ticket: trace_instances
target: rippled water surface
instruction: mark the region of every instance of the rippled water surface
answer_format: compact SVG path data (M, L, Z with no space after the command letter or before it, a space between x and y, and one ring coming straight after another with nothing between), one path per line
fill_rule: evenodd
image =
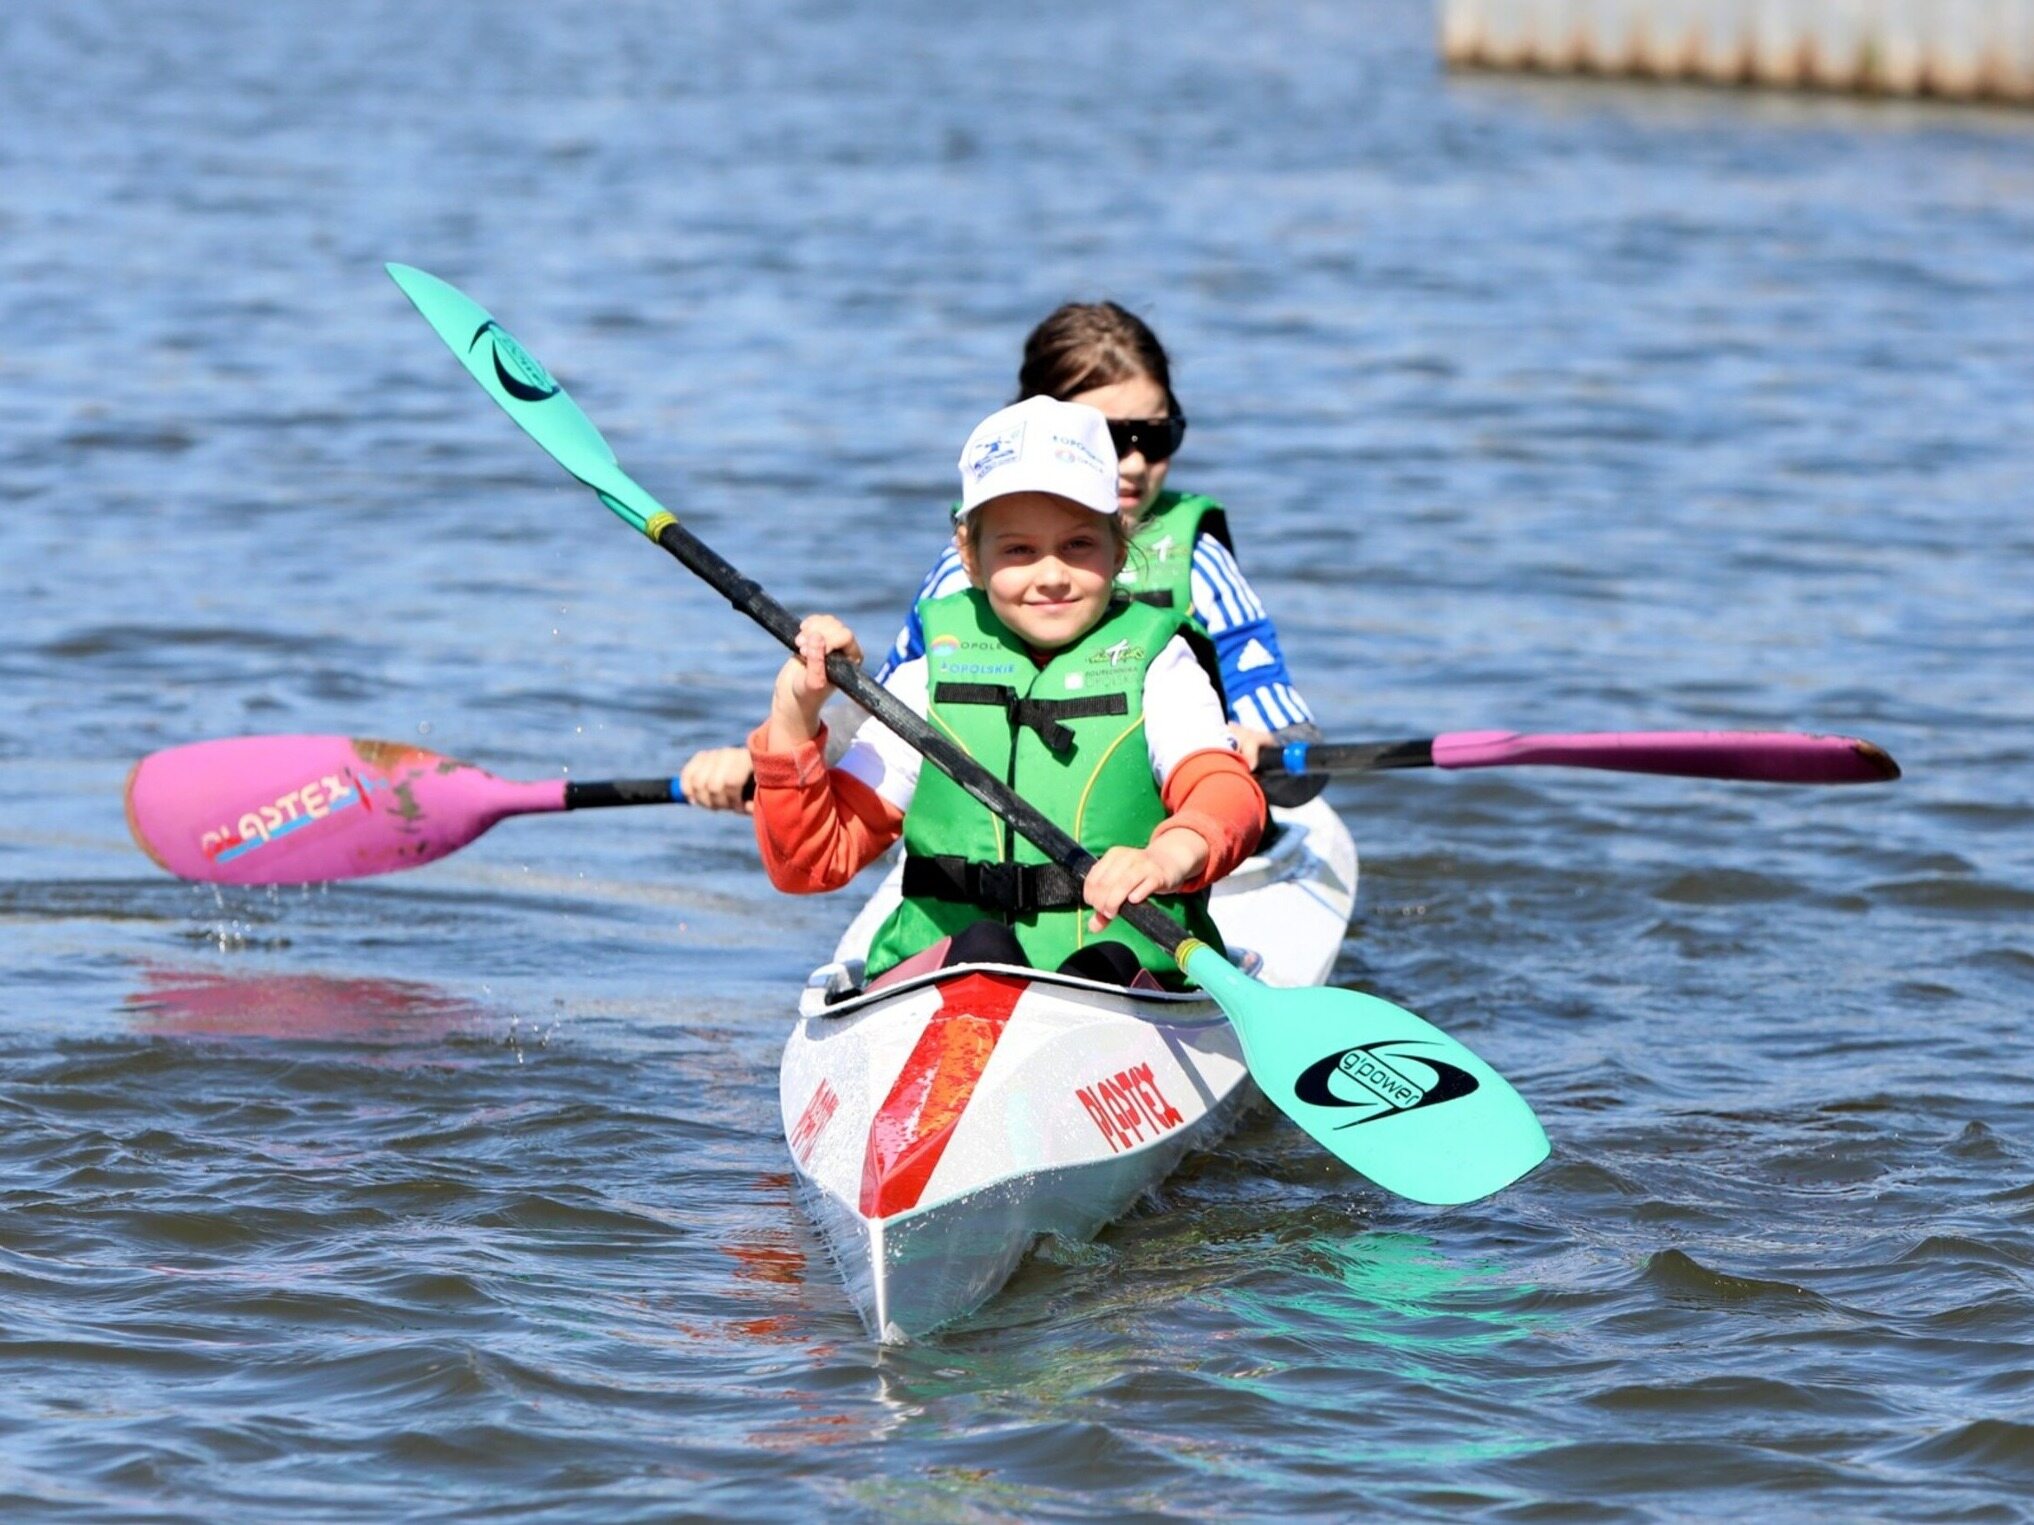
M1425 5L958 7L27 2L0 18L0 1160L0 1510L13 1517L918 1518L1274 1516L2019 1518L2034 1478L2034 118L1889 106L1439 77ZM672 809L517 823L417 874L314 891L216 893L167 880L127 843L119 785L135 757L202 736L326 730L413 739L519 777L644 775L747 729L777 663L766 640L574 489L475 392L379 271L385 258L422 264L471 289L559 371L637 476L794 607L833 606L885 638L934 551L956 443L1010 389L1023 330L1064 297L1109 293L1149 313L1173 348L1194 432L1173 479L1229 501L1304 688L1333 734L1354 740L1462 729L1797 728L1871 735L1908 768L1896 787L1802 792L1579 773L1408 774L1337 787L1366 868L1339 975L1442 1022L1516 1080L1556 1140L1551 1163L1497 1200L1443 1212L1388 1199L1266 1114L1089 1248L1048 1252L971 1324L923 1346L873 1348L795 1206L774 1095L791 994L852 906L771 896L741 823Z

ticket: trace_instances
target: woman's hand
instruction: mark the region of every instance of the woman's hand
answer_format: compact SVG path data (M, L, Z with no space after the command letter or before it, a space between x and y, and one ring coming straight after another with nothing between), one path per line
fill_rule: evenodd
M701 750L686 762L679 776L680 790L686 800L694 806L715 811L739 811L753 815L753 802L744 795L755 771L746 747L724 747Z
M1171 893L1205 870L1209 856L1208 844L1196 830L1183 828L1160 832L1146 848L1114 847L1105 852L1086 876L1083 893L1085 902L1094 910L1087 927L1092 932L1102 931L1120 912L1124 904L1140 904L1153 894Z
M819 713L834 690L825 673L826 658L838 651L859 667L864 655L850 628L831 615L809 615L802 623L795 644L795 653L780 671L774 688L768 743L770 752L789 751L819 735Z
M1247 767L1254 772L1258 762L1260 752L1266 747L1276 748L1279 744L1275 737L1269 733L1235 722L1230 722L1227 727L1229 734L1237 743L1240 754Z

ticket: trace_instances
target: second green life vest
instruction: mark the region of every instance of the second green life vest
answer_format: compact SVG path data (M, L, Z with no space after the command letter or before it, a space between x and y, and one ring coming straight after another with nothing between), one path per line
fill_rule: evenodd
M1143 846L1167 813L1151 769L1144 732L1143 691L1146 672L1173 636L1184 635L1208 669L1216 660L1204 636L1178 612L1119 599L1089 634L1039 667L1018 637L993 614L983 593L970 589L920 605L927 645L928 722L1098 857L1113 845ZM866 964L870 977L986 917L1009 924L1032 967L1050 970L1089 942L1120 941L1170 986L1180 983L1173 959L1120 917L1095 934L1071 877L937 769L925 767L904 820L905 898L875 935ZM1153 897L1149 902L1213 947L1223 947L1203 893Z
M1117 582L1136 601L1192 614L1191 562L1195 544L1200 534L1210 533L1233 551L1224 508L1210 497L1166 491L1159 494L1133 538L1129 557Z

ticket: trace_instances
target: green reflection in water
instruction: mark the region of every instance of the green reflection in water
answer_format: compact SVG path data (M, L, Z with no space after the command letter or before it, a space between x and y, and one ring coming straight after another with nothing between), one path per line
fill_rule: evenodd
M1317 1446L1295 1435L1278 1453L1430 1469L1515 1456L1543 1448L1549 1440L1533 1434L1534 1417L1556 1388L1509 1346L1556 1333L1560 1320L1518 1307L1534 1291L1494 1258L1453 1258L1427 1235L1371 1231L1288 1242L1267 1268L1276 1274L1227 1291L1221 1299L1243 1350L1258 1342L1280 1350L1304 1347L1307 1359L1269 1362L1226 1374L1224 1381L1288 1412L1303 1410L1320 1420L1345 1411L1349 1393L1323 1391L1317 1377L1325 1366L1349 1372L1349 1391L1365 1392L1392 1417L1355 1434L1339 1426ZM1292 1272L1307 1277L1311 1285L1293 1288Z
M1452 1254L1431 1237L1299 1213L1268 1225L1260 1211L1245 1228L1239 1212L1127 1223L1114 1243L1032 1269L989 1318L942 1338L878 1354L879 1400L897 1429L981 1441L984 1428L1013 1437L1067 1422L1105 1426L1149 1466L1173 1464L1276 1491L1290 1483L1292 1462L1340 1471L1356 1463L1390 1465L1420 1476L1535 1451L1549 1443L1540 1417L1558 1389L1539 1352L1564 1323L1559 1316L1523 1310L1537 1290L1496 1257ZM929 1472L882 1495L938 1516L948 1489ZM1003 1504L1023 1514L1022 1484L1005 1473L999 1486L1021 1490ZM1087 1467L1068 1457L1064 1482L1078 1488ZM974 1474L969 1456L947 1482ZM1352 1411L1372 1416L1352 1433Z

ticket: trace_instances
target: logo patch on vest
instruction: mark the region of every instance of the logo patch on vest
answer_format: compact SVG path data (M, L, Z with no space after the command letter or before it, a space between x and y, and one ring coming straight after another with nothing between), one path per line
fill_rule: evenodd
M947 660L941 663L940 671L943 676L956 677L1011 677L1017 672L1015 661L988 662Z

